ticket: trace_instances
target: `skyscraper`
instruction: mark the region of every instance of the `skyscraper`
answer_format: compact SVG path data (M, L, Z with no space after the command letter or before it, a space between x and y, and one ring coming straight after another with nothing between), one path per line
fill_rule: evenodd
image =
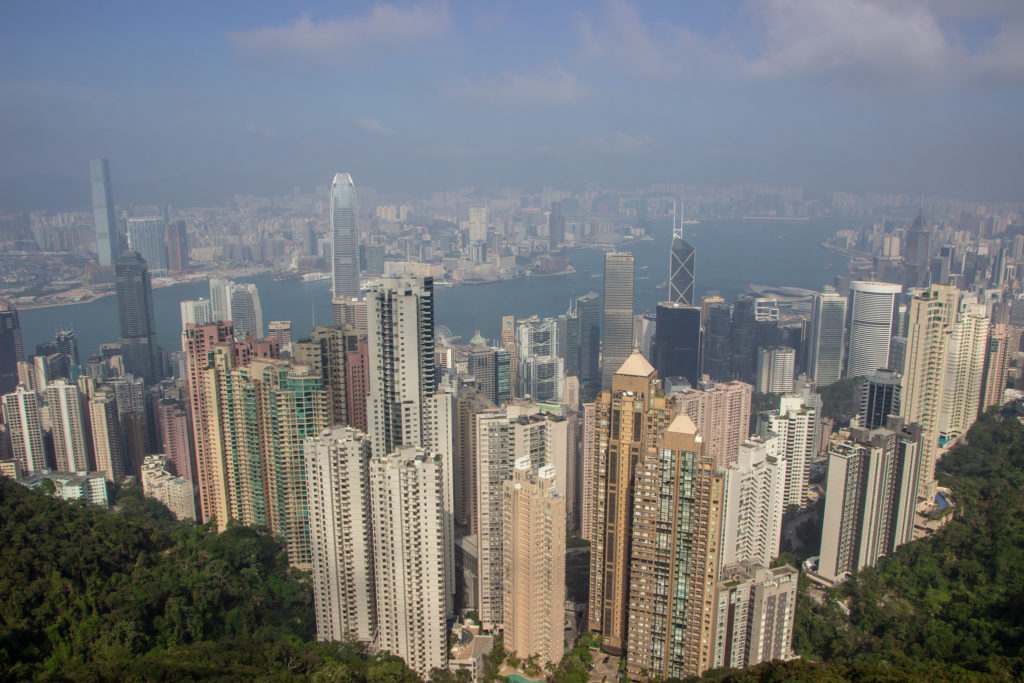
M3 417L9 431L14 459L19 463L23 471L27 473L39 472L45 468L46 464L37 394L20 385L14 391L3 396L2 401Z
M985 305L967 301L965 296L959 307L946 355L942 405L939 420L939 438L945 441L953 440L966 433L977 417L982 394L985 360L989 335L989 320Z
M609 252L605 254L604 267L603 325L602 338L602 388L610 390L613 376L629 357L633 348L634 255L629 252Z
M708 306L705 339L703 370L712 380L727 380L732 378L731 365L732 346L731 337L731 313L729 305L722 301L712 303Z
M633 538L634 482L640 459L658 451L658 438L668 426L672 417L666 398L658 395L660 388L656 371L639 352L635 352L614 372L611 389L602 391L595 402L596 435L595 473L590 565L589 630L602 634L604 649L622 655L626 649L627 622L630 593L631 546Z
M799 571L789 565L768 569L763 565L747 562L723 567L723 579L716 585L714 661L710 665L715 668L728 667L738 669L773 660L787 660L793 658L791 647Z
M850 283L851 295L851 321L849 349L846 377L856 377L865 376L868 372L889 366L890 345L893 334L893 321L896 308L896 300L902 291L901 285L880 282L854 281Z
M468 236L468 242L472 245L473 243L486 242L488 227L488 208L485 206L469 207Z
M298 341L293 344L293 357L295 361L310 366L315 374L321 377L326 391L328 425L351 425L348 413L348 405L346 369L346 349L349 343L348 337L356 333L351 328L343 329L325 326L315 326L311 332L310 338ZM361 399L365 404L365 395Z
M173 473L188 481L191 487L195 485L195 477L192 464L192 449L188 423L188 414L183 403L175 399L163 398L156 405L156 420L159 426L160 442L160 452L165 455Z
M682 212L680 212L678 224L673 226L673 237L670 252L670 267L668 283L669 289L669 301L690 306L694 301L695 249L683 238L683 221Z
M0 394L8 393L14 391L18 384L18 363L24 360L23 347L18 313L15 307L8 301L0 298Z
M318 641L342 641L349 638L365 643L372 643L376 636L376 604L369 476L370 444L364 433L349 427L337 426L305 441L305 451L314 598Z
M219 529L225 528L231 519L252 526L265 526L284 537L290 565L308 569L310 565L308 513L303 442L308 437L320 434L327 424L322 378L308 366L275 359L255 359L244 364L233 343L213 345L202 373L203 404L208 421L203 434L210 442L204 453L212 460L211 481L201 483L201 494L204 486L212 489L220 510L214 510Z
M166 223L165 241L169 271L181 271L189 268L189 249L185 221L180 220Z
M390 456L373 456L370 465L369 487L372 516L377 634L377 648L402 658L409 667L425 679L433 667L444 668L447 662L446 562L442 473L438 458L424 449L411 446L398 446Z
M231 293L234 283L230 280L219 278L209 278L210 297L211 317L210 322L226 322L231 321Z
M478 331L471 340L467 355L467 372L476 379L478 389L485 397L493 403L498 404L496 397L496 389L495 350L489 347Z
M764 439L755 435L740 445L738 458L725 469L725 505L722 526L722 564L727 565L739 562L751 561L767 567L778 554L782 527L782 518L785 507L784 495L785 477L784 465L778 457L779 438L774 435Z
M860 426L869 430L879 428L884 426L890 414L899 414L902 377L899 373L888 369L880 369L866 374L864 383L860 386L859 411Z
M1009 347L1013 337L1006 324L998 323L991 327L985 362L985 380L981 403L979 411L981 413L993 406L1002 404L1004 391L1006 387L1006 375L1011 353Z
M398 275L380 279L367 291L368 315L369 382L368 419L375 456L390 454L401 445L419 446L429 441L424 434L423 409L437 389L437 377L435 372L433 278Z
M564 361L558 345L557 320L553 318L539 319L535 316L531 318L519 320L517 324L517 356L519 361L520 395L527 396L537 401L562 401L562 383L564 372Z
M227 503L224 499L224 490L220 483L223 479L223 467L217 447L210 439L213 430L214 406L208 403L205 372L208 366L208 354L216 345L230 343L233 339L233 331L228 321L204 325L188 324L183 331L183 349L187 355L187 378L193 427L194 451L196 462L196 480L199 490L199 520L206 523L217 517L220 524L227 525Z
M86 425L83 417L80 395L76 385L67 383L65 379L57 379L50 383L43 392L52 425L57 471L80 472L89 470L89 451L86 436Z
M761 393L787 393L793 390L796 353L793 348L784 346L772 346L758 348L757 379L757 391Z
M582 453L581 498L580 505L581 509L580 532L580 537L591 542L594 534L594 522L596 499L596 480L597 474L595 461L596 455L596 421L595 404L591 402L582 404Z
M831 582L842 582L852 573L875 564L880 557L891 554L901 545L912 540L921 462L920 446L921 430L917 425L906 426L902 419L893 417L885 427L872 430L852 427L849 439L835 444L830 448L826 500L818 575Z
M230 302L230 319L233 323L235 336L240 341L244 340L251 335L261 339L264 335L264 329L261 304L256 284L239 284L231 287Z
M581 389L585 399L590 399L596 394L600 387L601 304L599 295L593 291L574 299L566 316L566 328L565 371L575 373L579 378Z
M561 202L553 202L551 206L551 211L549 217L549 247L552 252L565 242L565 231L566 221Z
M114 390L108 386L100 386L88 403L94 457L97 470L104 473L105 479L111 482L118 482L125 474L123 439Z
M625 589L628 609L627 669L631 676L658 676L662 678L696 676L712 666L714 613L710 608L721 556L722 510L725 499L723 475L712 458L703 453L702 440L691 420L685 414L676 416L659 441L641 449L636 467L629 576Z
M163 375L158 351L150 275L146 262L136 251L124 252L117 261L115 268L116 287L121 336L121 346L126 372L142 377L147 384L161 379Z
M701 342L700 308L683 303L669 301L659 303L657 307L654 350L654 364L660 378L677 377L684 377L692 386L696 386L700 378Z
M901 390L899 415L908 423L917 423L921 428L921 479L917 493L927 500L933 500L935 489L935 467L939 449L939 421L942 408L946 356L956 318L959 296L958 289L949 286L933 285L932 287L916 291L911 301L909 313L908 338Z
M128 243L131 250L139 253L146 262L152 276L162 276L168 273L168 262L165 235L165 225L163 219L158 217L147 217L145 218L129 218L127 222Z
M515 331L515 320L514 316L507 315L502 317L501 330L501 347L509 353L510 369L510 382L512 395L516 397L518 389L518 359L516 350Z
M561 498L563 514L567 511L569 485L576 475L570 455L575 453L574 442L570 451L569 423L566 419L543 413L537 404L517 400L503 408L483 411L476 415L476 522L474 526L478 538L479 580L478 610L482 624L486 627L501 623L503 613L503 528L502 505L504 484L513 477L514 466L520 456L529 455L529 468L534 471L551 464L557 476L552 483Z
M100 266L111 266L120 254L119 235L116 224L109 168L109 163L107 159L92 159L90 163L90 178L91 182L97 257Z
M565 545L565 499L554 487L555 467L550 464L535 470L528 455L516 460L513 477L503 483L502 511L503 601L504 646L515 655L524 659L536 654L541 664L561 662L564 649Z
M826 287L823 292L814 295L809 346L808 372L819 388L833 383L841 378L844 344L847 299L830 287Z
M756 382L755 378L757 355L757 322L755 316L755 299L749 295L739 295L733 304L731 331L731 371L734 378L752 384Z
M330 202L331 222L331 236L333 248L332 263L333 286L332 293L335 298L347 297L358 298L360 293L358 254L358 238L356 216L356 198L354 186L351 176L347 173L337 173L332 182Z
M703 439L706 453L715 459L719 467L725 467L736 460L739 448L749 434L749 424L753 386L734 380L726 382L701 381L698 386L682 393L673 394L675 402L674 412L687 414L695 424Z
M213 321L210 299L201 298L196 300L186 300L180 302L181 320L183 334L188 324L206 325Z
M818 451L818 437L817 428L818 410L799 394L785 394L780 400L779 410L760 413L758 420L758 435L765 440L773 433L779 437L778 455L785 471L785 506L806 507L810 465Z

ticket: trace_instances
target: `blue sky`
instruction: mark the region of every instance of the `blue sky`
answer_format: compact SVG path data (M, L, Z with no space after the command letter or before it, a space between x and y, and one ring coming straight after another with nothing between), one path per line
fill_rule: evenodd
M380 2L288 3L266 2L4 2L0 14L0 179L46 173L86 179L88 158L107 156L117 183L198 180L229 191L327 182L335 170L351 171L357 182L385 192L426 192L462 184L581 187L590 182L631 187L655 182L800 184L814 190L893 191L1021 200L1024 150L1024 2L993 0L752 0L744 2L615 2Z

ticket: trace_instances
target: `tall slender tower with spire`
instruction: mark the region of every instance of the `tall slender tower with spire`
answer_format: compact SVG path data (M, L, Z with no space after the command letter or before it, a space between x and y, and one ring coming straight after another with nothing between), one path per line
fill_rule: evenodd
M673 236L670 253L669 298L670 302L693 305L694 289L695 248L683 238L683 212L680 204L678 218L673 210Z
M359 298L359 283L358 243L356 219L356 200L353 180L349 173L337 173L333 178L330 201L331 236L333 251L332 256L333 298Z

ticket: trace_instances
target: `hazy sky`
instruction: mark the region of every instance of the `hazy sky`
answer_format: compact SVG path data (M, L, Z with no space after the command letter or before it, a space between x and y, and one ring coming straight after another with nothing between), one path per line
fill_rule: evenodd
M812 189L889 190L1024 200L1024 2L973 0L753 0L749 2L308 2L59 2L6 0L0 11L0 178L49 173L86 180L89 157L109 157L115 184L194 181L234 191L327 182L336 169L382 191L421 192L463 184L580 187L591 181L631 187L657 182L802 184Z

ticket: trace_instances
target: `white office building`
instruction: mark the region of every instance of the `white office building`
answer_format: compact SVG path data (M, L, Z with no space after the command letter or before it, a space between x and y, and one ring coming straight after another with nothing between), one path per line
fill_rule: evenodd
M846 377L855 377L864 376L874 370L888 367L891 340L894 333L893 324L896 307L896 301L903 289L900 285L882 282L860 281L853 281L850 286L851 292L851 319L849 352Z

